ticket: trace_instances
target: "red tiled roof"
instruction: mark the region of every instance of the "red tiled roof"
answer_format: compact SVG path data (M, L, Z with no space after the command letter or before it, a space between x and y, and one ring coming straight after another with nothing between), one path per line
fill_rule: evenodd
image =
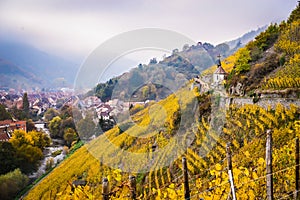
M5 121L0 121L0 125L1 127L6 126L7 126L7 129L13 132L16 129L21 129L25 131L27 131L26 122L27 121L17 121L7 120L3 120ZM2 132L0 127L0 134L4 132L3 131Z
M7 141L11 138L10 137L5 131L6 131L6 128L2 126L1 128L0 126L0 141Z
M7 141L11 138L5 133L4 134L0 134L0 141Z
M7 125L11 124L12 122L12 120L2 120L4 121L0 121L0 126Z

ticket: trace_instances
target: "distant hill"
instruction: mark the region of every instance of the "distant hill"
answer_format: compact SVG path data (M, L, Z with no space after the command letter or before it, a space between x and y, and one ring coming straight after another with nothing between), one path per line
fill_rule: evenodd
M190 79L200 74L201 71L214 64L214 57L220 52L213 45L206 43L198 43L197 45L187 46L181 51L174 49L172 55L169 56L158 62L155 57L147 64L139 64L138 67L132 69L128 72L109 80L105 83L101 83L96 86L93 91L89 91L88 95L96 95L104 101L110 100L112 98L134 101L157 100L163 99L171 93L171 91L178 90L181 84L182 85ZM226 54L228 48L224 53ZM225 46L229 46L225 44ZM141 92L146 91L148 92Z
M172 88L178 89L178 85L182 84L199 75L203 71L215 64L219 56L223 58L227 57L240 48L244 46L247 41L253 40L255 36L265 29L264 27L254 31L252 31L235 40L219 44L215 46L209 43L205 43L199 42L194 45L184 45L181 51L178 49L174 49L171 55L158 62L155 57L150 60L149 64L141 64L137 67L132 69L127 73L109 80L105 83L101 83L96 86L93 91L89 91L88 95L94 95L94 94L104 101L106 101L112 98L124 99L137 101L152 100L159 100L164 98L171 93ZM174 88L170 82L178 84ZM143 90L148 92L148 94L142 93ZM166 89L161 89L163 85ZM152 91L148 89L152 87Z
M262 27L261 27L256 30L252 30L249 32L236 39L226 42L225 42L230 48L234 50L238 46L240 46L240 47L245 45L252 40L259 34L267 29L268 26L266 25Z
M6 65L6 72L16 70L17 68L23 73L17 73L15 78L14 75L10 74L10 79L18 79L21 75L25 73L25 79L30 74L33 86L37 79L41 87L52 87L60 81L64 84L68 84L73 83L78 67L78 65L70 62L62 58L48 54L30 45L18 42L0 41L0 58L7 61L4 63L10 63L10 65ZM19 86L23 84L21 79L18 84L13 84L11 87ZM4 76L5 74L3 70L2 70L0 75ZM28 83L31 81L24 81Z
M39 78L35 75L34 74L24 70L21 68L15 65L9 61L2 59L0 59L0 78L1 80L0 87L17 88L28 88L38 86L36 87L41 87L43 82L43 80Z

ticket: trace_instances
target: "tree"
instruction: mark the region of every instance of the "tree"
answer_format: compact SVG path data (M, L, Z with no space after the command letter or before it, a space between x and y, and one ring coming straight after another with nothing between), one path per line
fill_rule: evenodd
M27 185L29 180L27 176L26 175L21 173L20 169L15 169L15 170L4 175L1 175L0 178L0 199L5 200L15 199L13 198Z
M287 22L290 23L294 22L300 19L300 3L299 3L296 8L297 9L293 10L288 19Z
M55 117L50 121L49 125L49 129L51 137L55 138L60 137L62 137L62 135L60 135L60 128L62 119L58 116Z
M35 124L34 123L32 119L30 119L26 121L26 125L27 131L31 131L36 130Z
M35 146L41 149L42 150L44 150L45 147L50 145L51 141L50 137L46 134L42 132L33 130L33 131L28 132L27 135L28 135L32 138L33 142L33 146Z
M102 133L107 131L113 128L115 124L115 121L113 119L109 119L105 120L101 117L99 120L99 125L101 129L101 131L100 129L97 133L97 135L103 134Z
M11 115L7 112L5 106L1 104L0 105L0 118L1 122L3 120L11 119Z
M13 106L10 112L11 112L12 116L13 116L18 119L21 120L26 119L26 116L24 111L22 110L17 109L17 107L15 106Z
M152 58L152 60L151 58L149 64L157 64L157 59L156 58Z
M97 97L98 97L103 101L107 101L111 99L112 93L115 86L118 82L117 78L112 78L114 79L111 79L105 83L101 83L97 85L94 91L95 92L93 92L89 94L90 96L94 94L95 93Z
M149 94L149 85L148 87L147 85L143 87L142 90L143 99L147 99L147 98Z
M249 71L251 66L250 66L249 62L251 61L250 52L248 49L244 48L240 49L237 53L237 60L235 62L236 69L235 69L238 74Z
M50 145L50 138L45 133L37 131L31 131L27 133L23 130L18 129L13 132L12 136L9 141L16 150L24 145L28 145L39 148L39 149L43 150L44 148L45 147Z
M300 36L299 31L300 27L300 23L299 21L295 21L288 27L285 28L285 30L283 30L276 44L275 45L276 48L291 57L295 54L300 53Z
M75 125L74 121L72 117L67 117L69 118L63 119L61 121L60 130L60 134L58 134L63 136L66 129L71 128L75 130L76 126L75 128Z
M252 49L256 50L255 46L256 47L260 50L262 51L266 51L268 49L275 43L278 38L279 34L279 26L276 24L271 24L266 30L255 37L255 40L247 44L246 47L251 51Z
M61 119L65 119L69 117L72 117L72 113L73 115L72 111L72 107L67 105L64 105L60 110L60 115Z
M11 143L7 142L0 142L0 161L1 165L0 170L0 174L5 174L16 169L19 165L18 161L16 157L16 151L13 147Z
M20 167L23 172L29 172L35 169L37 165L39 160L43 158L43 155L42 150L47 146L50 144L50 140L48 136L44 133L35 131L31 131L27 133L25 131L21 130L15 130L11 137L9 141L12 145L13 147L16 151L16 157L19 159L20 163Z
M29 103L27 93L25 92L23 96L23 110L27 118L29 117Z
M66 130L65 128L64 135L64 139L68 147L71 147L72 142L77 140L77 136L76 131L72 128L67 128Z
M47 159L45 169L47 171L53 168L54 162L54 161L53 157L51 157Z
M92 116L88 115L85 118L80 120L77 124L77 131L80 137L80 138L84 139L88 139L89 138L95 134L95 130L96 126L94 122L93 121Z
M59 115L59 112L56 110L52 108L51 108L47 110L44 115L45 121L48 122L50 121L55 117Z

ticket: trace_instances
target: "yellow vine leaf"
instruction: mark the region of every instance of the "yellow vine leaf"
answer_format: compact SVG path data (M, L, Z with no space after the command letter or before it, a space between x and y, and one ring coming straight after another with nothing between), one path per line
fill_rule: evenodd
M259 158L258 163L259 165L263 165L265 162L266 161L262 158Z
M222 168L221 164L217 163L219 164L216 164L215 168L217 171L221 171L222 169Z
M258 176L256 172L253 172L252 175L253 179L258 179Z
M243 154L248 158L250 157L250 153L247 151Z
M246 176L249 176L249 172L247 168L245 168L244 173Z

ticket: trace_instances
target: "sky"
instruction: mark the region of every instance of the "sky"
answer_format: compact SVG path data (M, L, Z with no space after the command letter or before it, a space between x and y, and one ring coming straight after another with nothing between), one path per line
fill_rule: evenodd
M247 32L270 23L285 20L297 4L297 0L180 0L63 0L0 0L0 37L20 40L33 45L38 48L54 54L79 61L85 58L96 48L102 43L114 36L124 32L142 28L160 28L174 31L184 35L195 41L209 42L215 45L227 41L237 38Z

